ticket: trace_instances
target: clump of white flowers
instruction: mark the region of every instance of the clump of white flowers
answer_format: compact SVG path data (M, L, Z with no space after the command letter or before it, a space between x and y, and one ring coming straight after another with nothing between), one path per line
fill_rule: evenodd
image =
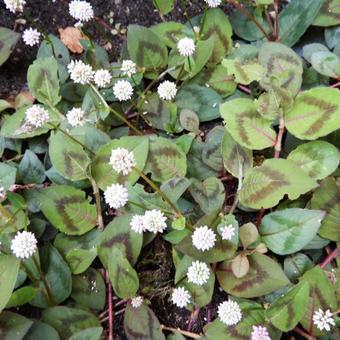
M79 60L74 61L72 60L67 66L70 77L75 83L79 83L83 85L90 83L93 79L94 75L94 72L91 66L92 65L85 64L83 61Z
M203 226L196 228L192 235L192 242L195 247L200 250L205 251L210 249L214 247L216 240L216 235L212 229L208 228L208 226Z
M118 80L114 85L113 90L114 96L120 101L126 101L132 98L133 92L133 88L129 81L125 80Z
M137 233L142 234L146 229L144 223L144 216L142 215L134 215L131 220L130 225L132 230Z
M158 93L161 99L166 100L171 100L175 98L177 93L176 83L166 80L159 85L158 89Z
M132 307L136 309L137 308L138 308L142 305L143 301L143 297L139 296L137 296L131 299L131 303Z
M108 85L111 81L112 77L109 71L108 71L104 69L100 69L95 72L94 79L95 84L100 88L103 88L108 86Z
M35 45L39 44L41 34L36 30L38 29L28 28L23 33L23 39L25 44L31 46L31 47Z
M137 72L136 65L132 60L123 60L121 67L121 71L123 75L129 77L129 78Z
M80 22L86 22L91 20L94 16L94 12L92 6L89 2L80 0L74 0L69 3L69 12L71 16Z
M43 108L42 106L38 105L33 105L26 110L25 115L26 122L30 125L34 127L39 128L43 126L49 119L49 115L48 111Z
M26 3L26 1L24 0L4 0L5 5L8 10L13 13L18 12L23 12L24 7Z
M118 147L118 148L112 150L110 160L110 164L117 173L120 173L124 175L128 175L132 170L132 168L137 165L136 164L133 152L131 152L127 149Z
M70 110L67 112L66 117L70 125L74 127L79 126L83 126L84 122L85 122L84 117L85 112L80 108L74 108Z
M208 280L210 276L210 271L208 266L206 263L198 261L194 261L188 269L187 275L188 279L188 283L189 282L199 285L204 285Z
M193 55L196 49L194 40L190 38L186 37L181 39L180 39L177 44L177 47L180 54L182 56L188 57Z
M319 308L317 312L316 310L313 315L313 322L319 330L323 330L330 331L331 327L335 325L335 322L331 313L330 310L323 311L323 310Z
M22 231L23 232L18 232L14 238L11 243L11 250L16 257L20 259L27 259L31 257L35 252L37 249L37 240L35 236L32 232Z
M162 233L167 227L166 221L167 219L161 211L156 209L152 209L154 210L147 210L144 215L143 220L144 225L145 229L151 232L156 233Z
M231 240L232 238L235 234L235 228L231 225L233 224L228 224L230 225L225 226L220 229L222 239L225 240Z
M111 186L107 187L107 188L104 193L105 200L106 202L110 207L114 209L118 209L124 206L128 201L128 192L126 188L122 185L120 184L112 184Z
M0 186L0 202L4 201L6 197L6 189L4 187Z
M204 0L208 5L209 7L214 8L218 7L222 2L222 0Z
M251 340L271 340L271 338L268 333L267 328L263 326L252 326L253 330L251 334Z
M239 305L237 302L229 300L219 304L218 309L218 315L222 322L228 326L236 325L241 319L242 317L242 313Z
M185 307L186 305L190 303L191 296L189 292L183 287L178 287L173 290L172 296L171 298L173 303L177 306L181 308Z

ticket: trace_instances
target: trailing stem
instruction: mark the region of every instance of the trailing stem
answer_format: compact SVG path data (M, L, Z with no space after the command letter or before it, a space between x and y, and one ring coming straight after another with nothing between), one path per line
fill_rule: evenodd
M283 136L285 129L285 123L283 115L283 113L281 110L280 116L279 127L279 131L276 142L275 147L275 151L274 158L278 158L280 157L280 153L282 149L282 142Z
M96 207L97 215L97 220L99 229L104 229L104 224L102 214L101 202L99 189L97 184L95 180L91 177L93 176L90 176L88 177L91 183L93 191L95 198Z
M321 268L323 268L327 266L331 261L337 258L340 254L340 247L335 248L329 255L328 253L328 255L320 265Z
M187 331L182 330L178 328L174 328L165 326L166 325L161 325L161 329L164 330L170 331L172 332L176 332L181 334L187 337L194 338L192 339L197 339L201 338L201 335Z

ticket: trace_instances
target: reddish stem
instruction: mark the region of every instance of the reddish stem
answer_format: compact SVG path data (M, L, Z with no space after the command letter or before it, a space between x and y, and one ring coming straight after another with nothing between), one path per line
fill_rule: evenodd
M109 332L107 340L112 340L114 339L113 334L113 299L112 288L109 277L108 272L106 272L106 276L108 295L108 313L109 311L108 322Z
M309 340L313 340L312 336L309 335L309 334L297 327L295 327L293 331L294 331L305 338L305 339Z
M336 88L340 86L340 81L336 83L331 85L330 87L332 88Z
M191 315L189 322L188 329L186 330L191 331L193 326L197 319L200 311L200 308L197 308L196 310L195 308Z
M320 265L321 268L323 268L325 267L333 260L338 256L340 255L340 247L338 247L334 249L324 260Z
M242 91L248 94L251 94L251 90L247 87L243 85L238 84L238 85L237 87Z
M281 114L279 128L279 132L277 138L275 146L275 151L274 158L279 158L282 148L282 142L283 136L285 129L285 124L282 112Z

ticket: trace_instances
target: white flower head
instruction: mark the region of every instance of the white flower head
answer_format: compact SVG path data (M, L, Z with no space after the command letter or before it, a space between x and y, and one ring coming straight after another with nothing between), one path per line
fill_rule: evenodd
M186 305L190 303L191 296L187 289L186 289L183 287L178 287L173 290L172 296L171 298L173 303L178 307L182 308L186 306Z
M158 89L158 93L161 99L166 100L171 100L175 98L177 93L176 83L166 80L159 85Z
M136 166L135 158L133 152L131 152L127 149L118 147L118 148L112 150L110 160L110 164L117 173L120 173L126 176L127 175L131 172L133 167Z
M26 3L26 1L24 0L4 0L5 5L8 10L13 13L18 12L23 12L24 7Z
M164 215L160 210L152 209L154 210L147 210L144 215L143 220L146 231L147 230L154 233L160 232L161 234L167 227L166 221L167 219Z
M47 110L46 110L42 107L38 105L33 105L26 110L25 114L27 123L32 126L38 128L42 127L49 119L49 115Z
M94 12L92 7L91 4L86 1L78 0L74 0L69 3L69 12L72 17L81 22L86 22L91 20L94 16Z
M252 326L253 330L251 334L251 340L271 340L271 337L270 337L266 327L262 326Z
M229 300L219 304L218 309L218 315L222 322L228 326L235 325L240 321L242 317L242 313L239 305L236 301Z
M94 79L95 84L100 88L104 88L108 86L111 81L112 77L109 71L108 71L104 69L100 69L95 72Z
M36 30L38 29L28 28L23 33L23 39L25 44L31 46L31 47L35 45L39 44L41 34Z
M214 247L216 240L216 235L214 231L207 226L202 226L197 228L196 228L192 235L192 242L194 246L198 249L203 251L208 250Z
M84 122L85 122L84 117L85 112L80 108L74 108L70 110L67 112L66 117L70 125L74 127L79 126L83 126Z
M83 85L90 83L93 79L94 75L94 72L91 66L91 65L86 64L80 60L73 61L73 60L67 65L69 74L70 72L70 77L75 83L79 83Z
M125 80L118 80L114 85L113 90L114 96L120 101L126 101L131 99L133 94L133 88L129 81Z
M204 285L208 280L210 276L210 271L208 266L206 263L198 261L194 261L188 269L187 275L188 279L188 283L189 282L199 285Z
M31 257L35 252L37 249L37 240L35 236L32 232L22 231L23 232L18 232L14 238L11 243L11 250L16 257L20 259L27 259Z
M2 186L0 186L0 202L4 201L6 197L6 189Z
M122 185L120 184L112 184L111 186L107 187L107 188L104 193L105 201L110 207L114 209L118 209L124 206L128 201L128 192L126 188Z
M209 7L214 8L218 7L222 2L222 0L204 0L208 5Z
M137 233L141 234L146 230L144 222L144 216L142 215L134 215L131 220L130 225L132 230Z
M222 238L224 240L231 240L232 238L235 234L235 228L231 225L233 224L228 224L230 225L225 226L220 229Z
M128 76L129 78L137 72L136 65L132 60L123 60L121 67L121 71L124 76Z
M188 57L193 55L196 49L194 40L190 38L186 37L181 39L180 39L177 44L177 47L181 56Z
M131 299L131 303L132 307L136 309L140 307L142 305L143 301L143 297L141 296L137 296Z
M330 331L331 327L335 325L335 322L329 309L324 312L322 309L319 308L317 312L316 310L313 315L313 322L319 330L323 330Z

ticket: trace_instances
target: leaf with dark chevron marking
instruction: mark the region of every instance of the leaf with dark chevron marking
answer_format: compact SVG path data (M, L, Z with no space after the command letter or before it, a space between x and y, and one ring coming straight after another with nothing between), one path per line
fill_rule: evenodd
M337 0L324 0L323 4L321 7L320 11L313 24L313 25L326 27L330 26L334 26L340 24L340 10L339 1Z

